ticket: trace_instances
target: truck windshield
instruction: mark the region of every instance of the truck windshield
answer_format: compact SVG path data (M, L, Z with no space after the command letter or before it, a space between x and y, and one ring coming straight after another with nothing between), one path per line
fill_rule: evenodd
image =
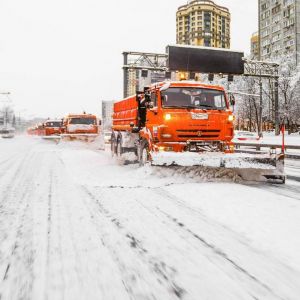
M14 130L2 130L1 133L3 134L7 134L14 133Z
M69 124L75 124L92 125L96 125L96 120L93 118L71 118L69 122Z
M190 108L207 109L214 109L221 110L226 109L225 93L223 91L203 88L179 87L173 87L161 92L162 100L162 107L182 108L186 107Z
M61 127L61 122L47 122L46 125L46 127Z

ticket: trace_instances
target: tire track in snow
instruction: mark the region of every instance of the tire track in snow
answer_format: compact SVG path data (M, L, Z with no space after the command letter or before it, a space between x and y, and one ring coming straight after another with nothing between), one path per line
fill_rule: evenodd
M176 227L177 228L173 228L174 232L178 233L178 229L183 230L190 234L190 235L198 240L206 247L213 251L216 255L220 256L231 264L239 271L254 281L269 292L278 299L284 300L281 298L273 293L273 292L268 286L261 282L254 276L249 273L228 257L226 253L216 247L215 245L211 244L203 238L201 237L185 226L183 222L181 222L175 218L163 211L158 207L154 208L163 215L168 218L171 222L175 223ZM157 214L152 210L148 208L148 207L141 204L144 208L154 215L160 219ZM168 222L163 222L166 227L170 228L170 223ZM257 299L250 291L249 294L253 299Z
M54 216L60 214L63 221L61 228L62 230L62 247L65 270L61 270L60 273L64 272L66 276L65 285L65 291L62 296L66 299L121 299L128 300L124 286L117 276L119 271L108 250L99 240L98 233L99 228L95 226L94 220L91 218L91 214L86 203L87 194L83 192L81 187L73 179L74 174L69 172L67 166L61 157L61 151L56 151L56 160L53 187ZM53 288L46 291L49 299L53 299ZM59 211L55 209L58 202L60 202ZM57 292L57 299L60 295ZM59 264L61 259L57 259ZM60 178L64 178L63 182Z
M45 286L44 295L44 299L49 299L48 295L48 291L50 287L50 282L52 276L50 272L51 270L51 266L54 262L52 258L53 245L54 243L53 239L56 239L52 236L54 235L53 220L54 216L53 215L55 208L54 209L53 188L54 181L53 178L53 164L50 173L49 179L50 178L47 203L47 236L46 263ZM56 250L60 259L61 265L63 260L62 257L62 253L61 246L62 240L60 234L58 234L58 243L56 246ZM65 287L64 278L62 273L55 277L59 277L59 281L61 282L60 291L63 296L64 292L64 285ZM63 270L63 266L61 266L62 272ZM58 224L58 230L60 229ZM62 299L65 297L59 297Z
M256 185L242 184L249 187L267 191L273 193L277 195L279 195L298 201L300 200L300 187L293 186L290 182L289 180L285 185L281 185L271 184L267 183L263 185L259 184L260 185Z
M285 274L287 272L295 276L298 280L293 280L293 286L295 289L300 282L300 274L295 271L281 262L265 255L264 253L260 253L244 241L240 239L237 233L222 225L211 220L200 211L196 209L193 209L185 204L181 199L161 188L154 189L156 193L166 199L171 203L177 203L181 208L193 213L197 217L199 218L211 227L216 227L217 231L222 231L222 236L226 236L237 241L242 246L241 250L249 252L252 257L253 261L256 261L256 265L260 266L265 265L267 266L267 270L276 269L278 265L281 267ZM156 206L156 210L160 212L172 222L177 225L177 230L180 229L185 231L195 238L219 257L225 260L234 268L246 277L265 290L271 296L283 300L288 299L286 295L280 295L280 289L276 291L282 282L285 281L285 285L292 291L291 282L282 276L281 280L278 280L278 285L271 286L258 278L258 277L249 271L227 253L216 245L192 230L182 221ZM257 260L261 262L257 264ZM300 292L299 286L298 289Z
M113 245L110 244L103 234L100 234L101 241L104 246L108 247L114 259L118 265L121 273L123 274L123 283L127 292L130 294L131 299L135 299L141 291L136 291L134 286L138 278L141 279L147 274L152 277L154 274L157 278L151 278L152 284L150 285L151 289L151 294L144 294L143 299L170 299L175 299L184 299L185 291L175 280L174 275L176 274L176 270L160 260L150 256L147 249L145 249L141 241L140 241L122 225L119 220L111 216L109 211L104 207L98 197L92 193L92 191L85 186L81 186L83 190L95 204L101 214L101 219L103 219L108 226L125 240L127 244L127 250L131 250L135 256L143 265L143 271L137 270L126 275L131 268L125 264L131 263L130 262L121 260L120 252L125 250L124 244L122 249L118 249ZM153 294L152 288L157 288L157 284L165 290L167 298L162 298L161 293L157 293L161 296ZM95 211L88 207L94 219L96 218Z
M65 167L64 163L55 151L56 163L56 171L54 175L52 174L53 179L51 185L53 185L51 196L51 200L53 197L53 192L55 196L55 201L59 206L59 212L58 212L60 216L59 220L64 222L64 234L67 228L68 229L68 233L70 240L70 244L67 246L70 246L76 260L76 264L74 266L75 275L77 283L79 283L81 287L84 285L83 265L79 249L78 248L79 245L76 242L75 236L77 233L73 230L75 226L72 221L72 217L70 207L66 202L64 197L58 192L65 189L66 181L63 186L60 178L62 174L58 172L58 171ZM63 265L64 256L63 253L63 249L61 249L61 261ZM61 235L60 238L60 243L66 244L66 242ZM66 288L67 283L65 281L63 285ZM66 245L63 246L66 248Z
M64 299L65 289L66 284L65 281L65 277L66 273L64 263L64 259L62 247L63 242L62 235L62 230L64 230L64 226L62 226L61 205L61 199L56 199L54 194L54 178L53 171L54 167L53 165L50 174L50 178L48 200L47 207L48 205L47 232L48 232L47 239L47 248L45 288L44 293L44 299L51 299L47 293L52 290L53 292L52 296L58 299ZM57 270L54 274L53 268L55 267Z
M34 256L32 236L33 224L33 217L30 208L31 208L30 197L33 191L34 179L29 171L31 163L34 157L33 153L26 153L11 179L10 185L5 190L4 199L1 203L1 213L0 222L3 234L1 238L1 254L0 265L2 270L5 269L2 281L0 292L1 297L5 299L31 299L32 286L34 279L33 270ZM12 288L17 281L18 287ZM5 221L6 226L3 225Z
M190 207L185 205L183 201L175 196L160 188L154 188L153 192L165 198L166 196L169 203L165 205L164 210L160 209L162 201L158 198L154 196L150 196L139 188L132 198L132 193L128 194L126 187L115 191L120 193L120 206L132 201L124 200L134 198L137 204L142 207L155 217L152 223L161 223L161 232L165 231L164 226L183 238L183 243L186 244L186 235L190 236L189 240L190 244L194 246L197 251L208 258L214 265L218 266L226 275L230 277L244 288L253 299L264 297L268 294L268 299L297 299L293 290L299 290L299 273L275 259L250 247L246 240L236 232L208 218L200 211L196 211ZM202 237L199 233L195 232L181 221L165 211L172 207L176 207L183 212L188 210L190 219L191 215L195 221L200 219L199 227L205 232L207 231L206 238ZM221 244L230 242L231 245L236 246L238 250L232 253L226 248L222 251L222 246L218 248L219 243L216 234L217 232L221 237ZM250 270L243 266L251 261L258 269ZM107 214L112 214L105 207L114 207L113 204L109 206L109 197L104 208ZM126 218L124 221L114 218L123 229L126 222ZM98 197L100 200L103 193L103 189L101 188ZM140 209L133 210L144 215ZM262 277L260 273L260 269L264 269ZM239 258L239 250L243 255ZM122 213L122 209L115 214ZM214 239L210 240L210 233ZM218 241L214 246L214 240ZM199 242L203 245L199 248ZM150 198L155 200L149 202ZM135 236L135 240L140 240ZM143 194L148 195L144 198ZM281 270L284 273L280 274ZM276 274L279 274L278 279ZM280 289L284 286L283 290Z
M147 192L140 190L141 194L135 194L135 197L127 193L127 189L119 189L121 200L110 205L112 199L117 199L118 194L106 199L104 208L109 215L113 214L121 217L112 216L113 220L119 224L124 232L131 232L131 236L133 236L132 243L136 245L136 241L143 245L143 237L146 241L146 244L151 245L150 251L147 247L147 257L155 256L157 252L155 242L158 238L159 242L159 248L163 249L164 254L166 249L175 249L166 257L162 256L159 260L170 266L174 265L177 267L172 267L176 273L176 278L180 279L180 286L185 291L182 298L193 299L199 299L202 291L197 286L201 282L208 285L203 295L212 294L212 286L210 274L214 274L214 278L213 282L222 286L215 289L219 292L214 291L215 295L223 295L223 289L224 282L236 285L236 283L227 279L228 274L221 273L215 263L206 258L201 251L202 247L199 247L199 243L193 240L191 243L187 240L187 234L179 231L176 225L155 209L155 205L153 206L154 210L150 210L145 206L141 205L137 199L144 199L146 203L148 198L152 198L156 195L149 195L149 189ZM233 298L224 296L224 299L254 299L254 297L238 286L236 288L236 295L232 294ZM141 224L147 231L146 235L142 228L137 230L131 224ZM191 278L188 274L196 271L197 279ZM103 190L101 188L97 199L101 199ZM128 210L122 211L122 205L129 206ZM117 205L120 206L112 212L108 212ZM204 253L209 257L212 253ZM133 208L133 214L128 213ZM127 201L127 199L135 198L132 200ZM184 262L183 264L177 262L179 261ZM132 222L130 218L135 218ZM141 216L136 218L137 214ZM201 270L207 270L207 273ZM133 203L135 203L135 207L133 207ZM153 205L149 204L150 208ZM189 282L192 281L194 285ZM236 298L238 294L240 297Z
M16 163L16 159L19 157L21 157L21 154L19 153L15 153L17 154L14 154L8 158L4 159L5 160L0 161L0 168L3 169L4 169L2 173L0 173L0 178L4 176L6 174L7 170L9 170L12 165ZM5 169L2 167L5 166Z
M14 161L8 165L3 173L5 177L6 182L2 182L0 186L0 189L4 189L1 191L0 204L0 213L2 212L1 210L5 205L5 203L7 203L9 198L12 193L17 193L18 191L17 190L23 179L21 175L23 172L28 159L28 153L21 157L20 161ZM19 180L20 182L17 181Z

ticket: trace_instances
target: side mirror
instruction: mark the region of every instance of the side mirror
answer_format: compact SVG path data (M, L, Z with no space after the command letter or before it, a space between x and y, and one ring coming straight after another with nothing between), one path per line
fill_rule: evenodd
M145 101L149 103L151 102L151 94L149 93L145 93Z
M166 95L161 95L161 99L162 103L165 103L163 104L167 103L168 99L168 96Z
M102 125L102 121L100 119L98 122L99 127L100 126Z
M147 103L149 104L147 105L149 109L153 109L154 107L154 103L151 101Z

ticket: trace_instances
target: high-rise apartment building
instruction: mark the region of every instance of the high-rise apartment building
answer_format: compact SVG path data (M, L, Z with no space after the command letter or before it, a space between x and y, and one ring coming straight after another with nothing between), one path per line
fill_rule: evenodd
M127 83L128 81L127 92L127 96L132 95L134 95L138 89L139 75L139 71L138 71L134 69L130 69L128 72L128 78Z
M252 34L251 39L251 59L256 60L260 59L259 58L259 36L258 32L256 32Z
M296 55L300 48L300 0L258 0L259 8L259 25L260 47L260 59L263 60L275 59L286 54L291 53Z
M107 130L107 129L111 129L112 123L113 106L114 102L112 101L102 101L102 124L103 128Z
M176 14L177 22L177 44L181 44L212 47L225 48L230 48L230 13L228 9L218 5L212 1L208 0L193 0L184 5L179 7Z

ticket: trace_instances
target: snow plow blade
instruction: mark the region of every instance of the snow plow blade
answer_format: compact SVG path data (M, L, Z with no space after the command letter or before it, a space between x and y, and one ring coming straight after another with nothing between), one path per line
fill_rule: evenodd
M50 136L42 136L42 139L45 140L52 141L56 143L59 143L61 139L61 136L59 135L54 135Z
M166 152L161 152L159 153L151 153L151 165L165 167L182 167L187 169L190 168L204 168L215 169L217 173L221 170L228 170L233 172L245 181L260 182L266 182L268 181L276 183L285 183L286 176L284 172L284 155L262 155L240 154L207 153L194 153L186 152L182 153Z
M98 136L98 134L62 134L61 137L63 140L67 140L71 141L74 140L78 140L82 141L91 142L95 140Z
M42 136L42 139L49 140L60 140L61 138L61 136L59 135L53 135L49 136Z

